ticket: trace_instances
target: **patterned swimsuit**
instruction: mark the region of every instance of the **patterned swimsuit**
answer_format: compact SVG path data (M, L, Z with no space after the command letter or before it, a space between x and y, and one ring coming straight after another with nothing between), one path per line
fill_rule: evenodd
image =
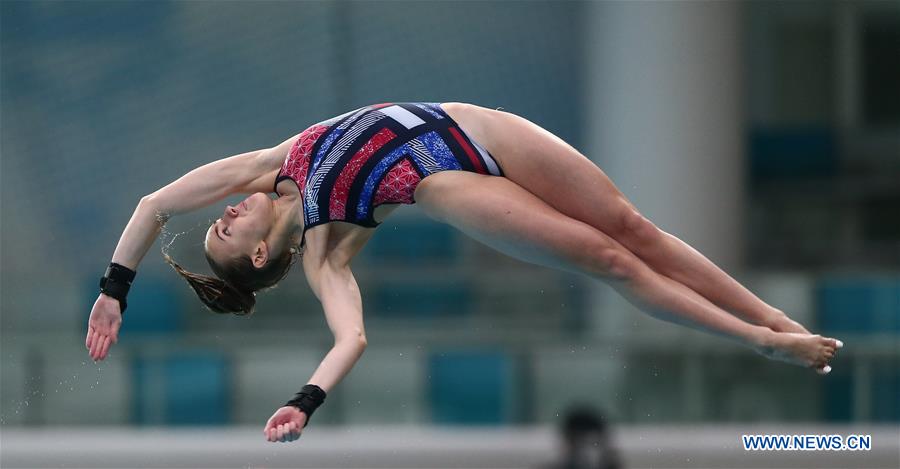
M298 187L302 196L304 216L303 243L305 245L305 232L312 227L334 221L343 221L366 227L377 227L380 223L373 218L375 208L383 204L414 204L414 190L422 179L439 171L458 170L501 176L503 172L492 156L464 132L437 103L385 103L364 107L313 125L303 131L292 147L276 179L276 186L281 180L292 179Z

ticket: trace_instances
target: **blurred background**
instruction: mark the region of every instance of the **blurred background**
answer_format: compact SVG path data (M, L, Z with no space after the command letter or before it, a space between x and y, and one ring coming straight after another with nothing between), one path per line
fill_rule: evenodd
M4 1L0 5L0 228L0 344L0 445L3 467L564 467L579 445L565 443L573 428L603 433L585 445L614 467L900 467L900 21L900 3L894 1L814 2L192 2ZM369 348L349 376L332 392L299 443L267 444L260 433L270 414L304 384L332 343L320 308L298 267L276 289L260 295L252 318L211 314L159 255L164 247L189 270L209 273L201 248L204 232L225 203L170 221L160 241L141 262L118 343L106 361L94 365L84 348L86 322L105 268L138 200L197 166L219 158L276 144L312 124L363 105L388 101L465 101L522 115L566 140L598 164L652 221L700 250L765 300L816 332L842 338L845 344L827 377L771 360L719 338L649 318L597 281L526 264L498 254L405 205L382 225L353 266L363 294ZM872 452L744 452L741 433L850 433L875 434Z

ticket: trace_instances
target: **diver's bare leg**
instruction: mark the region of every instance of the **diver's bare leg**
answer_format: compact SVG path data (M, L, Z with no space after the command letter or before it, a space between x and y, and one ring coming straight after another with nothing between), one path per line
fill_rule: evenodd
M443 107L454 120L492 153L502 166L506 177L564 214L588 224L612 237L656 271L688 287L722 308L752 323L768 327L775 331L810 333L803 326L789 318L785 313L763 301L699 252L678 238L661 230L640 214L600 168L566 142L534 123L514 114L461 103L442 103Z
M723 310L686 286L655 271L621 244L592 226L562 214L531 193L507 179L461 171L444 171L432 175L422 181L416 191L415 198L420 207L431 217L449 224L489 246L524 261L588 275L607 282L643 311L657 318L727 337L747 346L768 357L804 366L821 368L834 353L835 341L814 335L778 333L766 327L747 323Z

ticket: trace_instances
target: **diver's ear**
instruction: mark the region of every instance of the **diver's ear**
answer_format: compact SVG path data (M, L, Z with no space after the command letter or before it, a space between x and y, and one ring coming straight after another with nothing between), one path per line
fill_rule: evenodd
M262 268L266 263L268 259L268 247L265 241L260 241L252 257L252 261L253 265L257 268Z

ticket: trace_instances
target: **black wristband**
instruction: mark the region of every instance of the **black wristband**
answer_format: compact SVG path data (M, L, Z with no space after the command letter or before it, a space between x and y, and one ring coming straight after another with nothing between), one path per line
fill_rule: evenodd
M293 406L304 412L307 416L306 422L304 426L308 425L310 419L315 410L323 403L326 397L326 393L319 386L312 384L307 384L297 393L294 398L288 401L284 406Z
M112 262L101 279L99 284L101 293L118 300L120 304L120 311L123 315L127 305L126 298L131 285L135 277L136 272L122 265Z

